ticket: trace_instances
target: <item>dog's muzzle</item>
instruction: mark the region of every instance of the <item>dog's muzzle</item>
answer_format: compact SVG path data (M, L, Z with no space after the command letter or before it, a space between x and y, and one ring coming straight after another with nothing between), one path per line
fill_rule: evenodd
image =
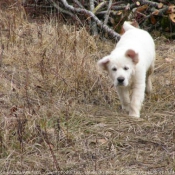
M120 86L124 85L124 82L125 78L123 77L118 77L117 79L118 85L122 85Z

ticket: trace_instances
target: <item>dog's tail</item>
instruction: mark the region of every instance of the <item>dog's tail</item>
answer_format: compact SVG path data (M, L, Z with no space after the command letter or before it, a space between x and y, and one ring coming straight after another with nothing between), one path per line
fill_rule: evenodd
M136 28L132 25L132 22L125 21L123 25L123 28L125 32L128 30Z
M135 21L125 21L122 27L121 34L125 33L126 31L131 29L140 28L137 22L138 21L133 20Z

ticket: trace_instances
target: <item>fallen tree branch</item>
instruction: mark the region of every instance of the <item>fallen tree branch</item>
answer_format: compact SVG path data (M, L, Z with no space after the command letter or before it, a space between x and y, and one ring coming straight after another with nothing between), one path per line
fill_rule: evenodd
M73 0L73 2L77 4L80 8L84 8L82 4L77 0Z
M78 21L78 23L82 25L82 23L80 19L75 15L69 11L66 10L62 8L57 4L56 3L52 5L57 9L57 10L70 16L74 19Z
M169 7L167 6L166 6L165 7L159 10L154 10L156 11L152 12L153 13L148 16L154 15L161 16L162 16L168 11Z
M81 13L85 14L85 15L90 17L96 22L99 27L100 27L112 37L117 41L120 39L120 34L116 33L115 31L111 29L106 25L102 24L104 23L98 19L92 12L85 9L77 8L74 7L68 4L66 0L61 0L61 1L65 7L66 8L71 11L75 13ZM55 1L53 0L49 0L53 5L56 9L57 7L57 5Z
M96 22L95 22L92 18L91 23L92 28L91 26L92 30L94 36L98 35L98 31ZM90 5L90 11L92 12L94 9L94 0L91 0L89 1Z
M153 7L155 7L159 9L163 7L164 5L161 3L154 2L146 0L140 0L139 2L142 4L147 4Z
M120 6L112 6L111 9L114 10L118 11L121 10L125 10L126 9L128 5L122 5ZM133 3L134 4L129 4L129 9L132 9L136 7L137 5Z
M100 9L104 7L107 3L108 2L104 1L100 3L94 8L93 13L96 14Z
M61 12L66 14L72 17L73 18L75 18L78 22L78 23L82 24L81 20L75 15L70 12L65 10L58 6L57 5L57 9Z
M105 16L104 24L107 25L109 17L112 4L112 0L109 0L109 2L107 12Z
M98 32L102 30L111 38L114 38L117 42L120 38L119 32L122 25L125 20L131 20L135 19L139 24L140 27L144 29L152 28L156 29L160 27L163 32L171 31L171 32L175 30L175 5L172 4L173 0L170 1L166 0L138 0L128 1L120 0L122 1L112 0L46 0L42 0L42 4L37 1L33 5L33 1L29 2L23 0L23 6L30 12L31 9L27 9L27 7L33 6L35 9L34 13L41 13L36 11L36 8L40 8L49 7L49 9L56 8L56 12L58 11L65 15L65 19L70 19L70 17L73 19L72 22L77 22L81 25L84 25L84 21L88 21L89 27L93 35L98 35ZM170 24L172 24L170 28Z

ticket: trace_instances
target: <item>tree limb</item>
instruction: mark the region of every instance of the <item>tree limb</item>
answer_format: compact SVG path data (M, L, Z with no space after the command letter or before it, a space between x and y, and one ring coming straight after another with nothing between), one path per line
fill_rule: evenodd
M77 0L73 0L73 2L77 4L80 8L84 8L82 4Z
M94 8L93 13L96 14L99 10L105 6L107 2L105 1L104 1L100 3Z
M105 16L104 25L107 25L110 13L110 11L112 4L112 0L109 0L109 2L107 12Z
M94 36L98 35L98 31L96 22L93 20L92 19L91 23L93 35L96 35ZM94 9L94 0L90 0L90 11L92 12Z
M160 3L150 1L146 0L140 0L139 2L142 4L147 4L157 8L160 8ZM163 5L162 6L163 8Z
M80 24L82 24L81 20L75 15L70 12L65 10L60 7L59 6L59 11L68 15L71 16L71 17L76 19ZM57 8L58 10L58 5ZM54 5L54 7L55 7L55 6Z
M120 39L120 34L116 33L115 31L111 29L106 25L102 24L104 23L98 19L92 12L85 9L78 8L74 8L74 7L68 4L66 0L61 0L61 1L65 7L66 8L71 11L75 13L75 12L78 13L82 13L90 17L95 21L96 21L97 25L99 26L112 37L117 41ZM54 0L50 0L48 1L52 2L55 7L56 5L54 4L56 4Z
M53 5L57 10L70 16L78 21L78 23L82 24L81 20L75 15L69 11L66 10L60 7L58 4L54 3L53 4Z
M114 10L118 11L121 10L125 10L127 6L128 5L122 5L120 6L112 6L111 9ZM129 9L132 9L136 7L136 4L132 3L134 4L129 4Z

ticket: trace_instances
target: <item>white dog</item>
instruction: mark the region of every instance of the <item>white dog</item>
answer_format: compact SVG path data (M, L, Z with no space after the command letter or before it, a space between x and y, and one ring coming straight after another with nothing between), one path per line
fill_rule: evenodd
M144 98L145 90L147 94L150 93L152 89L151 74L153 73L155 56L155 45L153 40L149 33L143 30L134 27L127 22L125 22L123 26L125 33L121 37L120 41L117 44L115 49L111 53L111 54L105 57L98 61L98 65L104 70L108 71L109 75L113 81L118 93L120 100L122 104L122 109L129 111L129 116L140 117L140 112L141 108ZM129 89L133 90L132 91L131 99L130 100Z

